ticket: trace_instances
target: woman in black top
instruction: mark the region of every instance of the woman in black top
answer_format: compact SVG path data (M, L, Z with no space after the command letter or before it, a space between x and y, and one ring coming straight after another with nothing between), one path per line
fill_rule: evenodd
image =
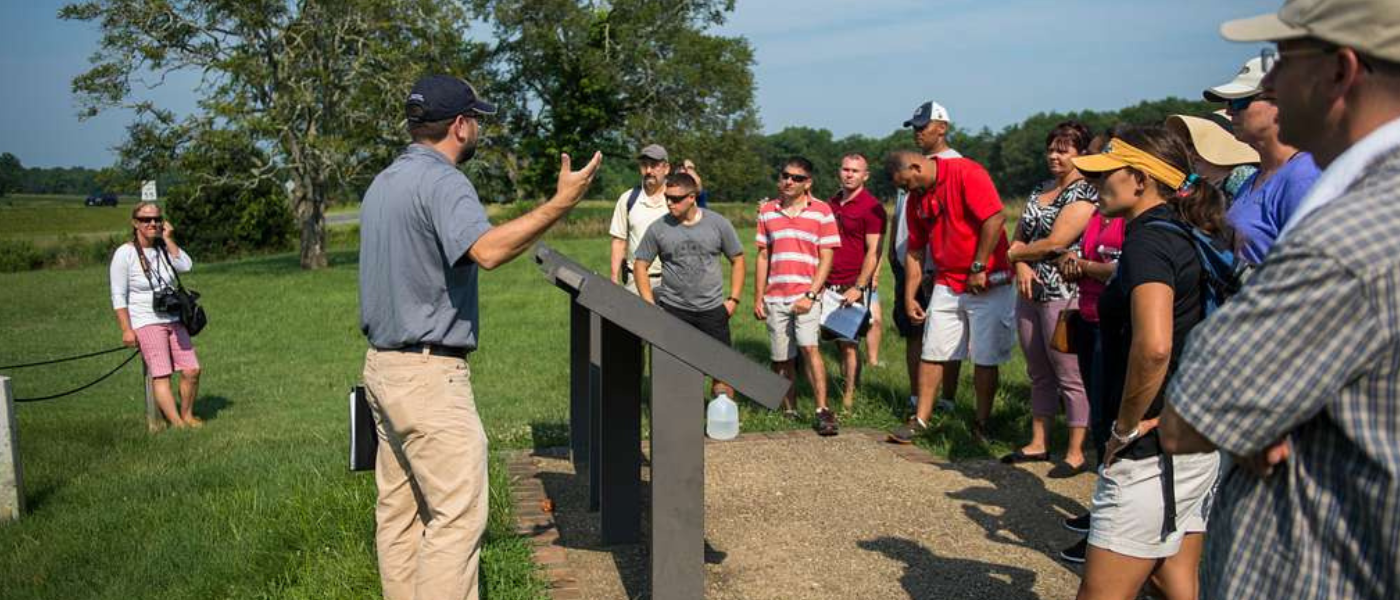
M1219 190L1191 174L1190 154L1184 141L1160 127L1126 129L1099 154L1075 159L1076 166L1099 187L1102 213L1128 220L1117 273L1102 294L1099 304L1105 375L1104 415L1116 415L1093 501L1087 565L1079 592L1079 598L1133 598L1150 578L1164 598L1196 598L1197 572L1209 503L1219 465L1217 453L1170 456L1161 454L1153 428L1163 403L1163 391L1191 329L1204 319L1203 269L1190 236L1191 227L1225 241L1230 235Z

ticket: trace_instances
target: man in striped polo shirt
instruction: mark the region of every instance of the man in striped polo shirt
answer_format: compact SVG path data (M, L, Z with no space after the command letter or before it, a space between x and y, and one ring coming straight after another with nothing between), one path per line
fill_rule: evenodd
M777 199L764 201L759 208L756 238L757 258L754 311L756 318L766 323L770 338L771 356L774 370L791 380L795 378L794 361L800 349L817 406L815 428L820 435L828 436L837 434L836 416L827 407L825 368L819 351L819 298L832 265L834 249L840 246L839 232L830 205L809 195L815 168L809 160L795 155L786 160L780 172ZM785 414L796 418L794 389L782 400Z

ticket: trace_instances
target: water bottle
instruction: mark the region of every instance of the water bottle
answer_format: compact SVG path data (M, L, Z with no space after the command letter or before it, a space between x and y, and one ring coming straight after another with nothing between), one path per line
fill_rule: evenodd
M733 439L739 433L739 422L737 405L727 394L721 393L708 404L706 413L707 417L706 428L706 433L708 437L719 440L726 440Z

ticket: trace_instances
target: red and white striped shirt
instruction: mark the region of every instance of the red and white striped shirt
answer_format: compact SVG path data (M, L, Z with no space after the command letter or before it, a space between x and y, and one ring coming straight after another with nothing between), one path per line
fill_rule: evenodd
M759 208L756 238L756 247L768 249L768 275L763 299L769 302L792 303L809 291L820 262L820 249L837 249L841 244L839 231L831 208L828 204L809 195L805 207L793 218L783 212L780 200L765 201Z

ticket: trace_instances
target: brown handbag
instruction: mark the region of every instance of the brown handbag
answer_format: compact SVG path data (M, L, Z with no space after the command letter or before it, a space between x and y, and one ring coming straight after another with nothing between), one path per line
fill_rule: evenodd
M1067 354L1077 354L1073 342L1075 338L1075 323L1079 310L1074 308L1066 308L1060 312L1058 318L1051 342L1051 348L1056 351Z

